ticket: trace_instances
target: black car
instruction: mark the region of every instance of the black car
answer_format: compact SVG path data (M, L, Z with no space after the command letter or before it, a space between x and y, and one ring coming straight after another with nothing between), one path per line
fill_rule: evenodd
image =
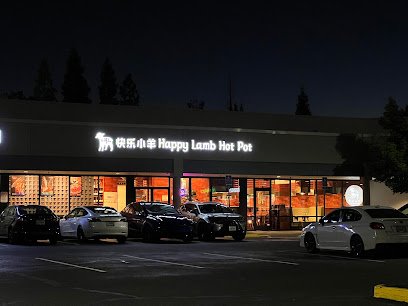
M174 238L183 240L185 242L191 242L193 238L193 222L179 213L173 206L167 204L156 202L134 202L127 205L121 213L128 221L128 237L141 237L146 241L157 241L161 238Z
M59 218L48 208L44 206L34 205L21 205L19 206L8 206L0 215L0 236L8 238L9 242L13 243L25 240L33 240L48 239L51 244L56 244L58 239L60 238L59 223Z
M243 240L246 235L246 223L244 217L236 213L230 208L220 203L214 202L188 202L180 207L180 212L185 216L195 221L196 227L195 231L199 239L208 241L213 240L217 237L232 236L234 240L239 241Z

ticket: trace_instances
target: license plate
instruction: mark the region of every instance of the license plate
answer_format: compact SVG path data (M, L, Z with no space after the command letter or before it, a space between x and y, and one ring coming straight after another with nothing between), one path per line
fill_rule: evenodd
M229 226L229 231L236 231L236 226Z
M115 226L114 225L114 222L106 222L106 226L111 227Z
M45 220L36 220L35 223L37 225L45 225Z
M400 233L404 232L407 232L407 230L406 226L396 226L396 232Z

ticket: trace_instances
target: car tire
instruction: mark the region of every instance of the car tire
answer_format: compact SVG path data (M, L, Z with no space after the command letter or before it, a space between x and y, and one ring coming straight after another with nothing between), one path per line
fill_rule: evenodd
M202 241L212 241L215 239L215 235L211 232L208 229L208 227L206 223L203 222L198 225L198 239Z
M358 235L353 235L350 240L350 252L351 256L356 257L362 257L364 253L364 244L362 238Z
M235 241L241 241L245 238L246 234L247 233L237 233L233 235L232 236Z
M83 227L78 227L77 232L77 239L79 243L83 243L87 241L87 239L82 228Z
M304 238L304 244L305 248L308 253L315 253L318 251L316 241L314 235L311 233L306 233L306 234Z
M187 235L182 239L184 243L189 243L193 241L193 235Z
M118 237L117 240L119 244L124 244L125 243L127 238L124 236L120 236L122 237Z
M150 226L146 226L143 230L142 237L143 235L143 241L146 242L155 242L159 240L160 238L154 233L152 228Z

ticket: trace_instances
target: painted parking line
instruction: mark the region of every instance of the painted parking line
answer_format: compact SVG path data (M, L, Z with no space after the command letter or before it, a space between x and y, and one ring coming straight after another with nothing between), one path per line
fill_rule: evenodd
M374 288L374 296L375 298L379 298L391 300L408 303L408 289L406 288L388 287L384 285L376 285Z
M74 267L76 268L88 270L96 272L105 273L106 273L106 271L94 268L83 266L81 266L64 262L47 259L37 257L39 258L34 258L37 260L54 263L57 264Z
M382 260L369 259L350 257L342 256L323 254L313 254L305 252L298 252L288 251L284 251L280 250L282 251L277 251L275 252L286 253L299 254L311 256L320 257L324 257L340 259L355 260L360 261L364 261L380 263L386 263L386 261Z
M142 260L155 262L167 264L174 265L183 266L193 268L201 269L205 269L205 267L194 265L185 264L181 263L173 262L166 261L153 259L149 258L140 257L129 255L122 255L131 258L138 259Z
M275 260L260 259L258 258L244 257L228 255L213 253L205 253L203 254L214 256L224 257L229 258L241 259L253 261L265 262L272 263L276 263L290 265L294 265L298 266L300 264L298 263L285 261Z

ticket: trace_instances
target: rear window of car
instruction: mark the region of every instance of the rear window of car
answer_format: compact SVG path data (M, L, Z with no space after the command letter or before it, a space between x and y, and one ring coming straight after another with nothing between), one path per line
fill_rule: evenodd
M200 211L205 214L208 213L230 213L234 212L229 208L218 204L205 204L198 207L200 207Z
M406 215L399 211L394 209L366 209L365 211L373 218L408 218Z
M97 214L102 214L100 215L107 214L117 214L117 212L114 208L106 207L88 207L88 209Z
M52 211L49 209L43 206L25 206L27 207L20 206L18 209L19 213L23 215L47 215L52 214Z
M144 206L149 213L158 214L178 214L177 210L172 206L168 205L152 204L144 204Z

